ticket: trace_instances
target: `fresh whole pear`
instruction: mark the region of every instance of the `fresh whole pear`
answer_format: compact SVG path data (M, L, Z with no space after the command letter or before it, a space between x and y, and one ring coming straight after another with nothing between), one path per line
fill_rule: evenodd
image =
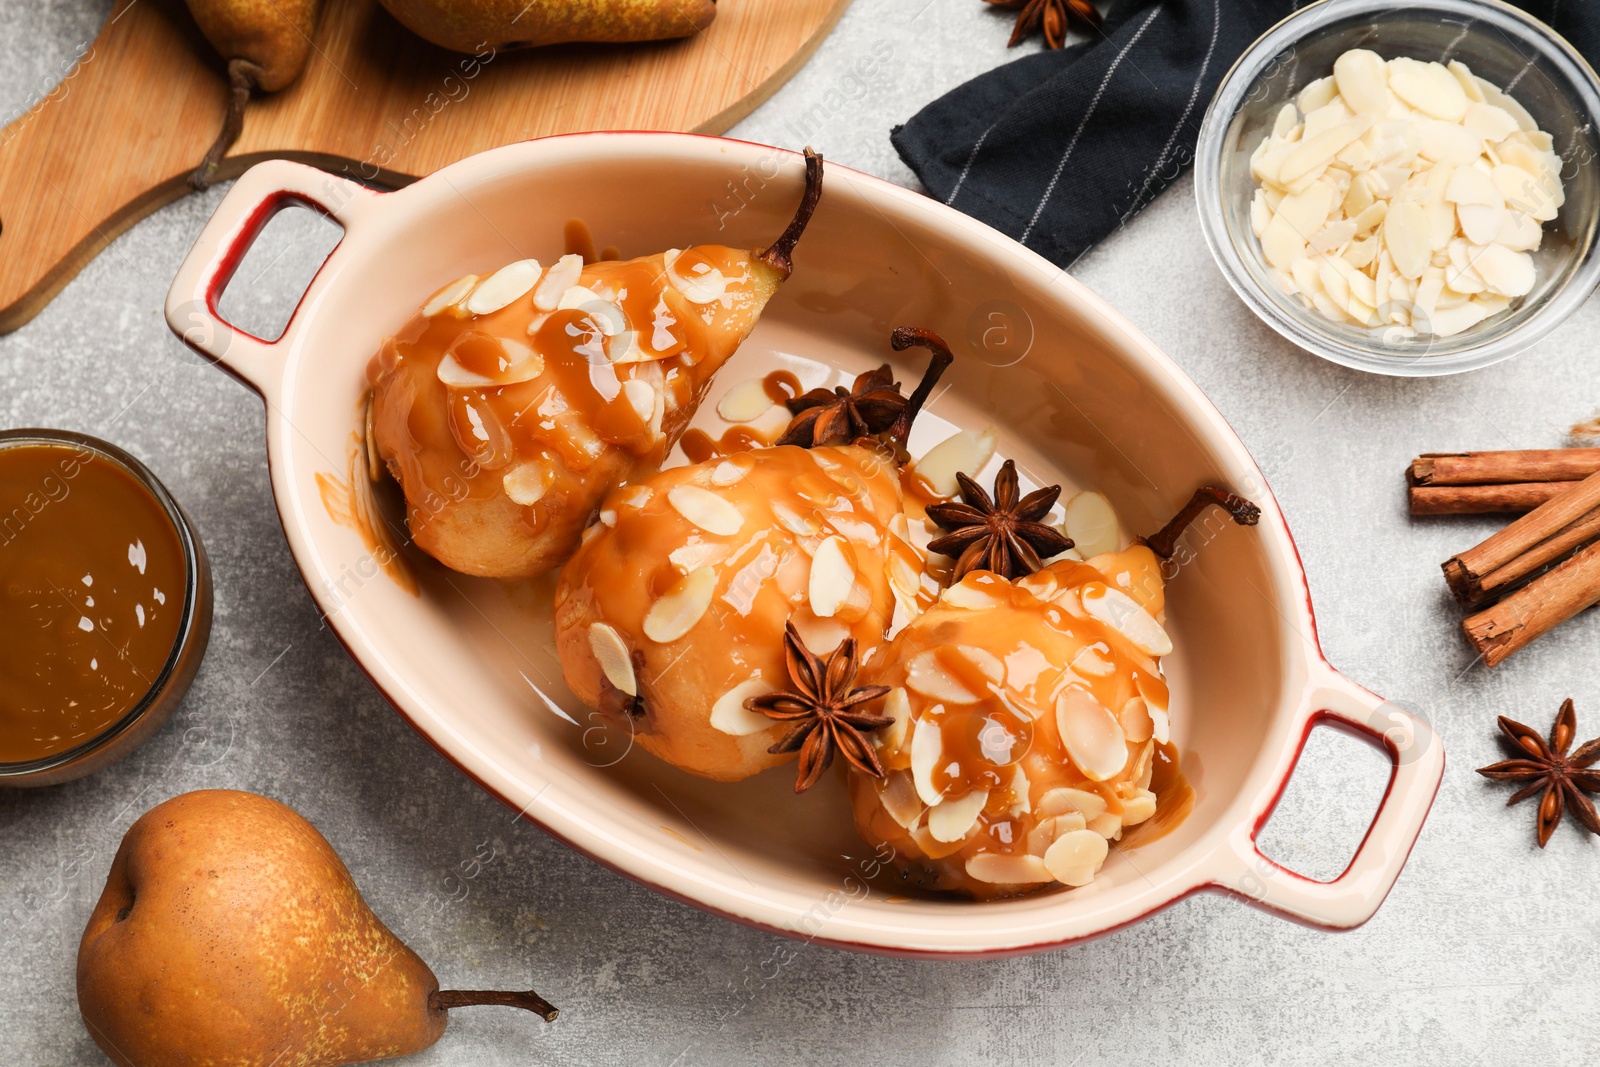
M446 1029L448 1008L478 1003L508 1003L554 1018L556 1010L533 993L442 992L432 970L372 913L336 852L309 822L277 801L246 792L210 790L188 793L156 806L134 823L122 842L80 945L76 977L80 1012L93 1039L113 1061L125 1067L327 1067L415 1053L434 1044Z
M227 62L231 99L220 135L189 180L192 187L203 190L211 183L222 158L241 132L244 107L254 92L275 92L291 84L307 65L321 0L187 0L189 10L207 39Z
M685 37L704 29L716 16L715 0L380 0L390 13L413 33L437 45L457 51L475 53L487 45L498 51L570 42L634 42Z

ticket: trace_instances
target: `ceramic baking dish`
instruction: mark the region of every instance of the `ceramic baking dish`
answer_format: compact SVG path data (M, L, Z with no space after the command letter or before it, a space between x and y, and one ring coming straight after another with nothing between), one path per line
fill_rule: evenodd
M957 957L1037 951L1097 935L1141 919L1200 889L1219 890L1317 927L1350 928L1371 917L1395 881L1421 828L1443 773L1443 749L1429 726L1337 674L1322 658L1297 550L1260 472L1220 414L1170 360L1072 277L1000 234L927 198L831 163L822 205L796 256L797 269L723 376L725 385L781 365L864 370L886 359L891 326L931 326L957 343L958 362L918 432L930 444L952 425L999 427L1001 450L1034 478L1105 491L1131 531L1155 529L1202 482L1224 483L1260 502L1264 518L1255 530L1209 525L1193 539L1207 542L1168 587L1174 734L1198 797L1192 815L1164 839L1113 855L1091 886L987 903L894 896L871 881L879 860L855 837L840 781L794 798L787 769L731 786L690 778L609 733L565 690L552 649L548 582L500 583L463 577L422 561L415 594L375 565L370 544L326 500L360 478L359 435L367 362L383 338L444 282L522 257L560 255L567 220L583 219L599 244L633 255L705 241L759 247L781 229L796 199L803 164L795 154L759 145L692 135L608 132L529 141L473 156L397 192L379 193L295 162L265 162L246 173L229 192L179 270L165 310L175 332L264 397L272 485L293 556L334 631L396 709L461 770L515 810L598 861L678 899L778 933L863 951ZM1394 766L1383 802L1348 870L1328 883L1306 879L1266 859L1254 843L1317 724L1341 726L1386 752ZM279 339L269 344L221 321L216 300L271 214L296 201L327 213L345 230ZM700 420L714 425L716 386ZM920 363L896 363L913 380Z

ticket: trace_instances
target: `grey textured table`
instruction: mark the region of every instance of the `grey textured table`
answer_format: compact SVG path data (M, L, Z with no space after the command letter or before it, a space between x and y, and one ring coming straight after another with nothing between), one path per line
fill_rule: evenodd
M1491 724L1502 711L1544 730L1564 696L1577 698L1582 738L1600 731L1600 620L1582 618L1492 672L1472 664L1436 564L1494 527L1485 520L1408 520L1399 474L1419 450L1560 445L1564 428L1600 405L1600 305L1592 304L1533 352L1473 376L1411 381L1371 378L1317 361L1272 335L1235 300L1205 252L1186 181L1076 266L1075 274L1143 329L1206 390L1264 466L1303 552L1328 657L1353 678L1424 713L1444 736L1450 763L1434 813L1395 891L1371 924L1341 936L1303 929L1218 896L1202 895L1103 940L1034 958L954 964L877 959L806 946L774 978L762 968L775 939L664 899L584 859L511 814L449 766L392 711L320 624L284 543L268 487L260 400L186 352L159 312L169 277L223 192L187 198L139 224L102 254L33 322L0 340L0 419L5 426L56 425L104 435L143 457L184 503L202 531L216 570L216 629L199 679L172 724L133 757L76 785L0 796L0 1059L18 1067L103 1063L77 1018L72 981L77 940L125 827L153 803L197 787L238 787L279 797L313 820L341 852L378 913L452 984L514 987L531 980L565 1011L552 1027L508 1010L463 1011L420 1064L1251 1063L1524 1064L1561 1057L1577 1063L1597 1040L1600 844L1565 825L1542 855L1532 844L1532 809L1502 810L1505 793L1471 772L1499 756ZM815 59L733 134L790 147L812 142L833 160L909 184L886 131L936 94L1004 59L1005 22L977 0L857 0ZM1385 767L1367 747L1320 730L1263 844L1279 860L1317 877L1343 869L1381 792ZM2 1L0 105L8 115L43 94L104 18L108 0ZM229 311L243 324L282 319L330 240L327 228L295 212L229 294ZM482 841L495 857L479 870L469 862ZM862 78L863 60L888 53L889 62Z

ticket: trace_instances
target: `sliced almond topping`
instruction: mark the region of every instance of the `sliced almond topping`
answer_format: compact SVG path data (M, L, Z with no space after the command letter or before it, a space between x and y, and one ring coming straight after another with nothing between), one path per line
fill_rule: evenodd
M676 250L670 250L663 256L669 282L691 302L697 304L707 304L720 300L727 292L727 280L720 270L708 264L699 264L695 270L681 274L676 267L682 254Z
M644 620L643 627L646 637L658 643L668 643L683 637L698 623L710 605L716 584L716 571L708 565L691 572L682 578L652 605Z
M699 541L693 544L683 545L668 554L669 562L683 575L704 567L713 566L723 561L732 553L733 547L723 543Z
M969 704L978 702L984 694L976 693L943 667L936 650L928 650L914 657L907 668L907 686L912 690L932 700L958 704Z
M878 795L885 810L902 828L909 829L915 825L927 809L917 794L916 788L911 776L903 772L889 772Z
M1456 210L1461 231L1472 244L1485 245L1494 243L1506 224L1507 211L1504 207L1479 204L1459 204Z
M721 487L725 487L735 484L748 474L750 467L728 460L723 460L711 471L709 479L711 484Z
M1092 881L1107 857L1109 849L1105 837L1086 829L1067 832L1058 837L1045 853L1042 863L1055 880L1074 887L1085 885Z
M939 806L943 800L942 791L933 783L933 775L943 757L942 732L937 722L924 717L911 725L910 767L917 792L923 803L931 807Z
M1095 582L1080 589L1083 606L1088 615L1120 634L1140 651L1153 656L1165 656L1173 650L1171 640L1160 625L1138 602L1119 590Z
M936 445L914 463L913 469L939 496L952 497L960 490L955 475L959 472L975 477L993 455L997 438L994 428L990 427L980 432L962 430Z
M1424 205L1413 198L1391 202L1383 228L1384 237L1397 272L1405 278L1419 278L1432 256L1431 223Z
M554 480L554 471L544 462L533 461L518 464L502 476L502 486L509 499L518 505L529 506L541 500Z
M896 686L891 689L884 699L881 714L895 720L893 723L874 733L872 737L880 749L887 751L897 751L903 743L911 716L911 708L907 691L902 687Z
M461 366L454 353L447 353L436 367L436 375L443 384L455 388L485 388L516 384L534 379L544 372L544 358L530 347L514 339L475 334L469 338L473 343L498 345L500 367L492 377L482 375Z
M971 610L986 610L1002 606L1002 601L981 588L964 580L944 589L940 596L940 602L956 608Z
M1068 536L1072 538L1079 553L1086 558L1106 552L1114 552L1121 548L1123 540L1118 517L1108 498L1099 492L1085 491L1076 494L1065 504L1063 526Z
M1041 798L1037 808L1039 814L1047 816L1059 816L1073 812L1085 819L1098 817L1106 812L1106 801L1097 793L1069 787L1057 787L1046 792Z
M534 290L533 302L537 309L548 312L556 310L564 293L578 281L583 269L583 257L570 253L561 257L545 274Z
M1132 697L1124 703L1118 718L1127 741L1138 744L1149 740L1153 734L1154 726L1153 719L1147 704L1142 697Z
M1300 113L1309 113L1315 111L1331 102L1338 93L1335 77L1330 76L1314 80L1302 89L1296 101Z
M1115 672L1115 663L1097 649L1092 647L1086 647L1079 650L1074 656L1070 664L1070 669L1079 676L1089 678L1099 678L1109 676Z
M622 382L622 391L629 405L640 419L648 428L657 404L657 391L646 382L638 379L630 379Z
M713 703L708 723L714 728L724 733L735 736L745 736L756 733L776 725L774 721L759 713L748 710L744 705L748 699L772 692L774 688L758 676L733 686Z
M1032 809L1030 798L1030 782L1021 761L1013 765L1013 772L1008 788L1012 797L1012 803L1010 811L1013 816L1030 813Z
M628 647L616 629L605 623L596 622L590 625L588 637L590 648L605 676L612 686L629 696L636 697L638 693L637 683Z
M1117 839L1121 836L1122 826L1120 817L1116 814L1110 812L1088 821L1088 829L1099 835L1108 841Z
M1087 689L1074 685L1064 690L1056 701L1056 723L1067 754L1085 775L1096 782L1108 780L1124 770L1128 756L1124 734L1118 720Z
M422 317L432 318L447 308L457 305L461 300L471 294L478 281L478 275L468 274L451 282L435 293L421 308Z
M834 535L823 540L812 557L808 594L812 612L820 618L831 618L848 599L856 581L856 572L848 554L848 544L844 538Z
M967 859L965 865L966 874L975 880L998 885L1028 885L1052 880L1052 875L1042 859L1026 853L1014 854L982 852Z
M721 536L731 536L738 533L743 527L743 516L736 507L722 496L702 487L691 485L681 485L668 490L669 504L688 521L706 532Z
M720 399L716 409L719 416L728 422L741 423L753 421L775 405L767 393L763 379L747 379L732 386Z
M536 259L524 259L509 264L501 268L480 283L465 302L465 309L476 315L485 315L497 312L523 296L534 287L542 273L542 267Z
M927 824L930 834L937 840L948 843L963 840L977 825L989 795L987 790L975 789L961 797L946 801L929 811Z
M1154 815L1157 809L1156 795L1146 789L1141 791L1132 798L1124 802L1120 820L1123 827L1130 826L1144 822Z

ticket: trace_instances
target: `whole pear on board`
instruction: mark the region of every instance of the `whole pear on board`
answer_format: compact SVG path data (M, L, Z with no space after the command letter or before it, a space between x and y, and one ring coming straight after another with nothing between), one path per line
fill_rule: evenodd
M462 52L476 52L486 44L498 51L570 42L631 42L685 37L704 29L716 16L715 0L380 0L390 13L413 33L439 46Z
M221 159L240 134L244 109L253 92L275 92L292 83L305 66L311 49L320 0L187 0L190 12L209 42L227 62L231 98L220 135L190 178L191 187L202 190L211 183Z
M113 1061L125 1067L327 1067L415 1053L434 1044L446 1029L448 1008L478 1003L511 1004L554 1018L556 1010L533 993L441 992L433 971L372 913L336 852L308 821L278 802L247 792L208 790L178 796L150 810L129 828L80 943L77 971L79 1009L92 1038Z

